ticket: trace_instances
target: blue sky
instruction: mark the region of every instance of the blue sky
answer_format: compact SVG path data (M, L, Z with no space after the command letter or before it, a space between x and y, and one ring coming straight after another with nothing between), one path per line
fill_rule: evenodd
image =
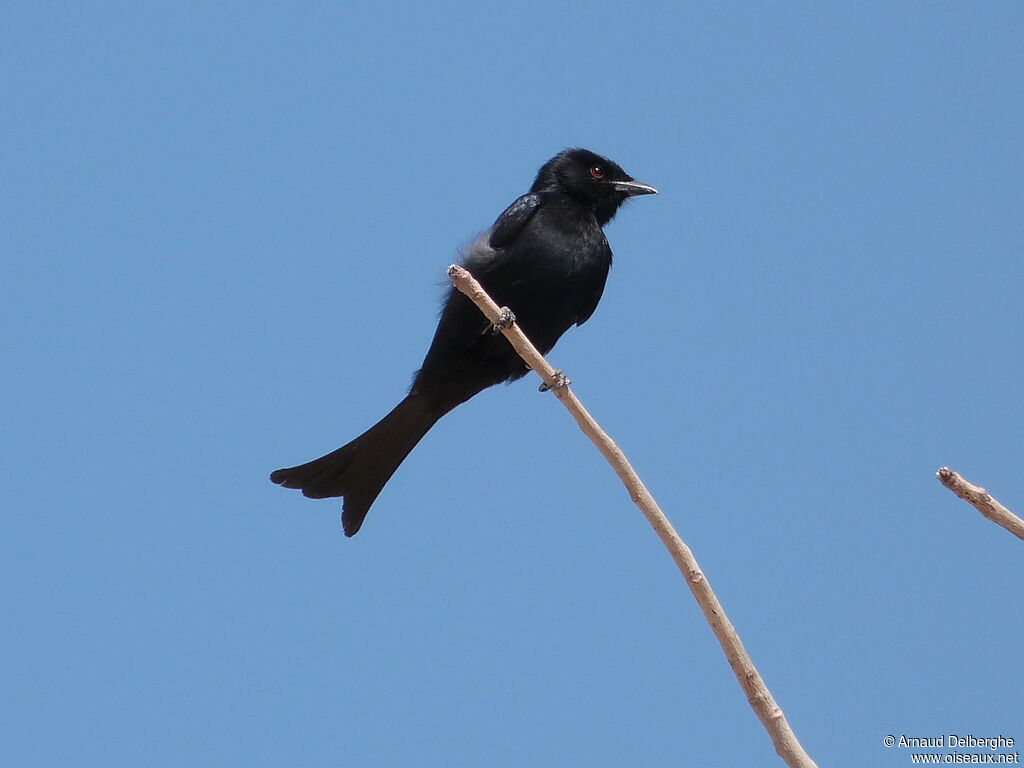
M0 726L8 765L715 766L781 765L670 559L611 473L557 402L529 380L486 392L442 420L399 470L352 541L341 536L337 501L312 502L270 485L267 472L335 449L378 419L401 397L430 340L446 267L465 243L529 186L538 165L566 145L605 153L662 194L630 202L606 231L617 257L601 307L550 354L589 409L623 448L697 557L801 741L822 766L909 765L909 751L882 747L886 734L1024 737L1022 543L940 487L933 472L946 463L1024 512L1023 310L1024 14L1019 3L784 3L76 4L15 3L2 11L3 258L0 262L5 533Z

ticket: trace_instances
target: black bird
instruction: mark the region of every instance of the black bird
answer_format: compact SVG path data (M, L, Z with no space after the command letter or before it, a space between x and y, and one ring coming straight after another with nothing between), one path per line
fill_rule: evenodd
M499 305L510 309L524 333L542 353L547 353L565 331L588 320L600 301L613 255L602 230L629 196L657 193L653 187L636 181L614 162L585 149L566 149L541 166L529 193L517 199L463 252L463 265ZM301 466L275 470L269 477L274 483L298 490L310 498L344 497L342 521L346 537L357 533L372 503L409 452L442 416L489 386L523 377L528 370L519 356L467 297L453 288L448 293L432 343L406 397L382 420L345 446Z

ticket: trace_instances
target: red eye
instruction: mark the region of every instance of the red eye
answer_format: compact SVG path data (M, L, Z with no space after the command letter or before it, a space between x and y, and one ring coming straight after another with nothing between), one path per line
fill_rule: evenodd
M592 177L596 179L600 179L604 177L604 170L599 166L595 166L590 169L590 173Z

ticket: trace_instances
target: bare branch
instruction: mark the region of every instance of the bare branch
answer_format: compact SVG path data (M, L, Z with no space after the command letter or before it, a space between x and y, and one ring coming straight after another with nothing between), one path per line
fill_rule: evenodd
M987 493L984 488L971 484L956 472L947 467L942 467L937 471L936 475L940 482L957 496L973 505L985 517L1003 527L1024 541L1024 520L1017 516Z
M771 738L778 753L790 768L818 768L802 747L757 670L691 551L678 535L622 452L585 409L568 386L558 386L558 374L536 349L515 323L501 331L530 368L538 374L570 412L583 432L591 439L612 467L673 558L722 647L727 659L749 702ZM467 271L453 264L447 271L455 287L471 299L493 324L501 318L501 310Z

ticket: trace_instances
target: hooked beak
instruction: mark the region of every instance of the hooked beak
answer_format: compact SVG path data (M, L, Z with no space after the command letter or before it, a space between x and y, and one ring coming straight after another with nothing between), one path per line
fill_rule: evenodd
M618 191L623 192L628 196L634 196L652 194L658 194L658 191L652 186L642 183L634 181L613 181L611 186Z

